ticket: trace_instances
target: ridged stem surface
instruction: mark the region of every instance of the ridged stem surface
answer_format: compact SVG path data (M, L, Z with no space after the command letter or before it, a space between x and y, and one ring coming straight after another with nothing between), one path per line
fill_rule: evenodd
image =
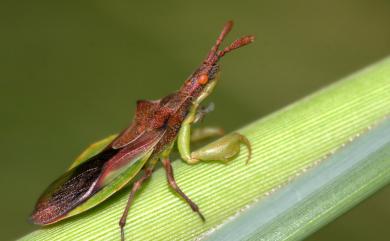
M245 134L252 143L253 157L249 164L245 165L246 152L244 148L239 157L227 165L219 163L203 163L191 166L176 160L173 165L177 182L185 193L198 204L207 221L203 223L180 198L171 191L167 184L164 170L160 169L156 171L151 179L139 192L130 211L126 227L126 237L130 240L192 240L203 237L235 215L239 216L247 207L263 201L268 196L276 195L280 189L294 183L298 176L308 174L334 155L343 150L344 146L356 140L361 135L385 120L386 116L390 114L390 58L387 58L305 98L269 116L240 129L239 132ZM129 189L127 188L102 204L88 212L66 221L36 231L22 238L22 240L119 240L120 236L118 222L126 202ZM390 174L387 172L382 181L374 183L369 190L375 190L386 184ZM347 210L353 206L353 202L345 203L342 210ZM320 216L304 221L311 222ZM291 216L291 222L297 217Z

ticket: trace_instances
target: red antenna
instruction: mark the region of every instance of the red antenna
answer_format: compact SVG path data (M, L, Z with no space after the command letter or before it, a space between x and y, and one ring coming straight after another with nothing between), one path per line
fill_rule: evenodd
M229 20L224 26L223 29L220 34L216 41L215 45L212 48L204 62L211 65L215 63L216 62L227 53L233 50L246 45L249 44L254 41L255 37L252 35L245 36L241 38L236 40L223 50L218 50L219 47L226 36L231 30L233 26L233 21Z

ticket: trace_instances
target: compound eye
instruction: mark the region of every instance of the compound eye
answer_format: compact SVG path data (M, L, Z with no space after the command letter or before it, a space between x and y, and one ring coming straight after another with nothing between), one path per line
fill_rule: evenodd
M203 85L207 84L208 80L208 76L207 74L203 74L199 76L198 83L202 85Z

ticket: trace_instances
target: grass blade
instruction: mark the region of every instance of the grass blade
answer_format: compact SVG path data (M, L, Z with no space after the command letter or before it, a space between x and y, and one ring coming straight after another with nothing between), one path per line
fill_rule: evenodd
M332 220L383 186L390 182L390 119L351 143L345 148L335 153L331 157L266 199L258 201L230 222L211 234L206 241L227 240L298 240L307 236L328 222Z
M245 165L246 151L242 152L236 160L226 165L218 163L211 164L207 163L191 166L179 161L173 165L178 183L187 195L193 199L200 207L207 220L204 224L177 195L169 190L163 170L157 170L152 178L137 196L129 215L126 236L132 240L191 240L203 237L235 215L240 215L247 206L259 202L266 202L264 197L282 194L276 191L293 184L295 179L304 173L308 175L315 172L317 166L330 160L330 156L359 135L380 122L390 113L390 57L326 88L240 130L252 141L253 157L249 165ZM99 206L85 213L55 225L34 232L22 238L22 240L119 240L118 221L125 205L129 189L125 189ZM284 236L287 238L296 239L306 236L314 230L354 205L353 201L343 202L339 194L333 210L340 210L334 215L309 216L315 212L310 203L320 196L302 197L306 201L291 214L298 215L297 209L307 213L306 219L299 219L299 216L289 216L287 206L283 222L291 222L291 228L302 227L297 234ZM387 183L389 172L364 190L356 200L363 198ZM275 226L267 226L260 235L272 235ZM372 170L368 168L363 170L368 176ZM338 177L348 179L348 172ZM303 223L294 223L295 218ZM306 222L315 222L311 226ZM284 204L280 203L282 209Z

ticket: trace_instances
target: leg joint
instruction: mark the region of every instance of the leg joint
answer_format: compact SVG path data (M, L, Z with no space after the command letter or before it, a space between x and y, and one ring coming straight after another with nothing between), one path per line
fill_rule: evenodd
M176 180L168 179L168 182L171 187L176 190L178 189L177 183L174 181Z

